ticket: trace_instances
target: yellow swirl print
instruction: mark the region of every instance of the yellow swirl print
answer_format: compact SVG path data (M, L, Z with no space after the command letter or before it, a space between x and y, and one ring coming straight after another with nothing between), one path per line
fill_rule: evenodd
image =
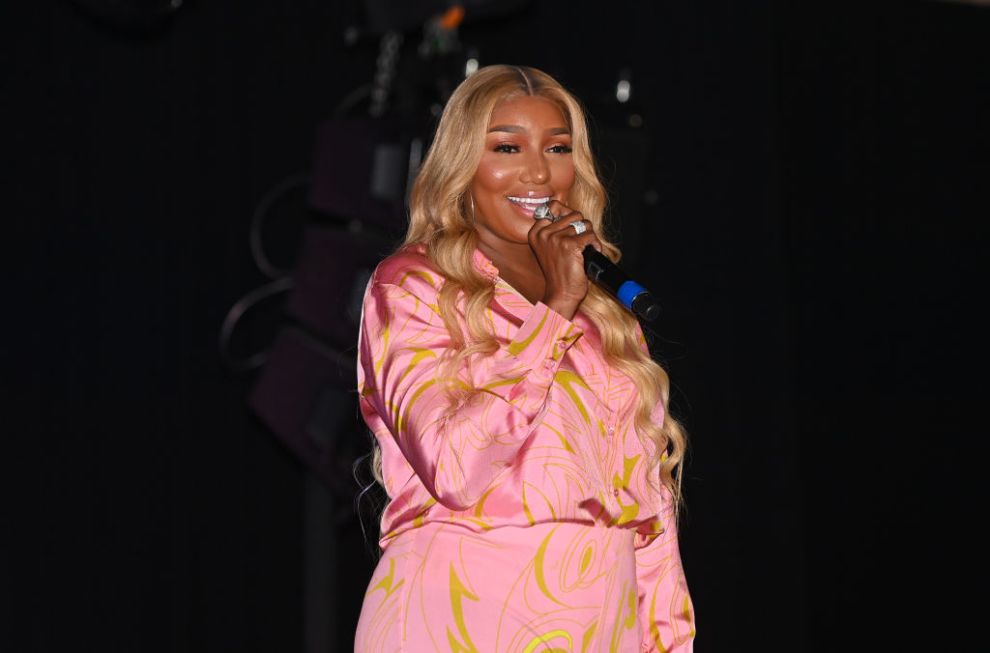
M463 613L463 599L479 601L479 598L465 587L456 574L453 563L450 563L450 570L449 587L451 606L456 626L464 644L458 641L448 627L447 631L448 641L452 653L479 653L468 632Z
M544 567L546 550L553 535L557 528L554 528L541 543L534 559L534 569L536 582L541 592L549 599L555 603L564 607L569 607L564 603L557 599L550 591L546 583Z
M546 322L549 312L545 312L539 324L528 337L523 340L510 343L508 350L512 355L517 356L525 350L542 330Z
M554 377L554 382L559 384L570 398L580 413L586 424L591 424L590 417L586 408L574 389L573 386L578 385L590 391L590 388L585 381L574 372L567 370L558 370Z
M436 383L436 378L425 382L417 388L408 401L403 414L399 413L400 406L395 406L395 428L397 434L401 434L405 424L408 420L412 408L418 398L430 387Z
M615 489L624 491L628 489L635 466L641 456L642 455L638 454L632 458L624 457L624 469L622 478L615 474L613 480L613 485ZM616 525L622 525L633 521L638 515L640 507L638 503L633 501L629 504L624 504L619 494L617 501L622 509L622 513L616 520Z
M384 591L386 600L396 591L404 584L404 579L400 580L397 584L393 585L395 578L395 559L390 559L389 571L387 575L378 583L369 590L368 594L380 589Z
M548 644L550 640L560 637L566 638L568 644L567 648L547 648L542 650L548 653L569 653L573 646L573 642L569 632L562 630L555 630L542 635L537 636L527 644L527 646L523 649L523 653L533 653L542 644Z
M428 357L436 357L436 353L428 348L408 348L409 351L415 352L406 369L398 379L397 378L396 384L400 384L405 377L421 362Z

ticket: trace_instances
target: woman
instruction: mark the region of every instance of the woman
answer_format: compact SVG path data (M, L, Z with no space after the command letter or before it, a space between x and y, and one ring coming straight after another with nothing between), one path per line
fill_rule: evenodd
M479 69L457 88L444 110L433 145L411 192L409 229L403 246L378 266L366 291L359 345L358 382L361 412L376 438L376 471L390 498L382 518L381 557L366 594L356 637L355 651L684 651L692 648L694 616L678 553L675 520L685 436L665 411L669 385L663 370L650 359L636 318L586 278L581 251L588 244L615 260L620 252L600 234L605 196L592 162L584 115L576 100L547 74L530 68L495 66ZM544 203L551 219L540 219Z

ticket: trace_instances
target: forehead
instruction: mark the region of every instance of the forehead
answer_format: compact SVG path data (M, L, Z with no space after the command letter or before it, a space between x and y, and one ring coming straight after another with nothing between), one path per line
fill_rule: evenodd
M566 119L556 104L546 98L535 96L512 96L501 101L495 106L489 121L489 129L500 126L517 126L532 130L542 131L553 128L566 128L568 124Z

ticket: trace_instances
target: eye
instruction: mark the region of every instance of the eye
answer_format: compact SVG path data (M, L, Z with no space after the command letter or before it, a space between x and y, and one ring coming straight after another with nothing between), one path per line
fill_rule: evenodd
M514 153L519 151L518 146L506 143L500 143L495 145L493 149L494 152L505 153Z
M564 154L571 153L573 149L569 146L564 144L561 144L550 147L548 151L553 153Z

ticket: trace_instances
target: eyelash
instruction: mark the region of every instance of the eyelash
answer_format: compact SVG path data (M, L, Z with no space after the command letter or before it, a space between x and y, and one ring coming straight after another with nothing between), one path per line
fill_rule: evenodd
M499 153L515 153L519 151L519 146L503 143L496 145L493 149L493 151ZM553 153L560 154L572 153L572 147L562 144L553 146L550 149Z

